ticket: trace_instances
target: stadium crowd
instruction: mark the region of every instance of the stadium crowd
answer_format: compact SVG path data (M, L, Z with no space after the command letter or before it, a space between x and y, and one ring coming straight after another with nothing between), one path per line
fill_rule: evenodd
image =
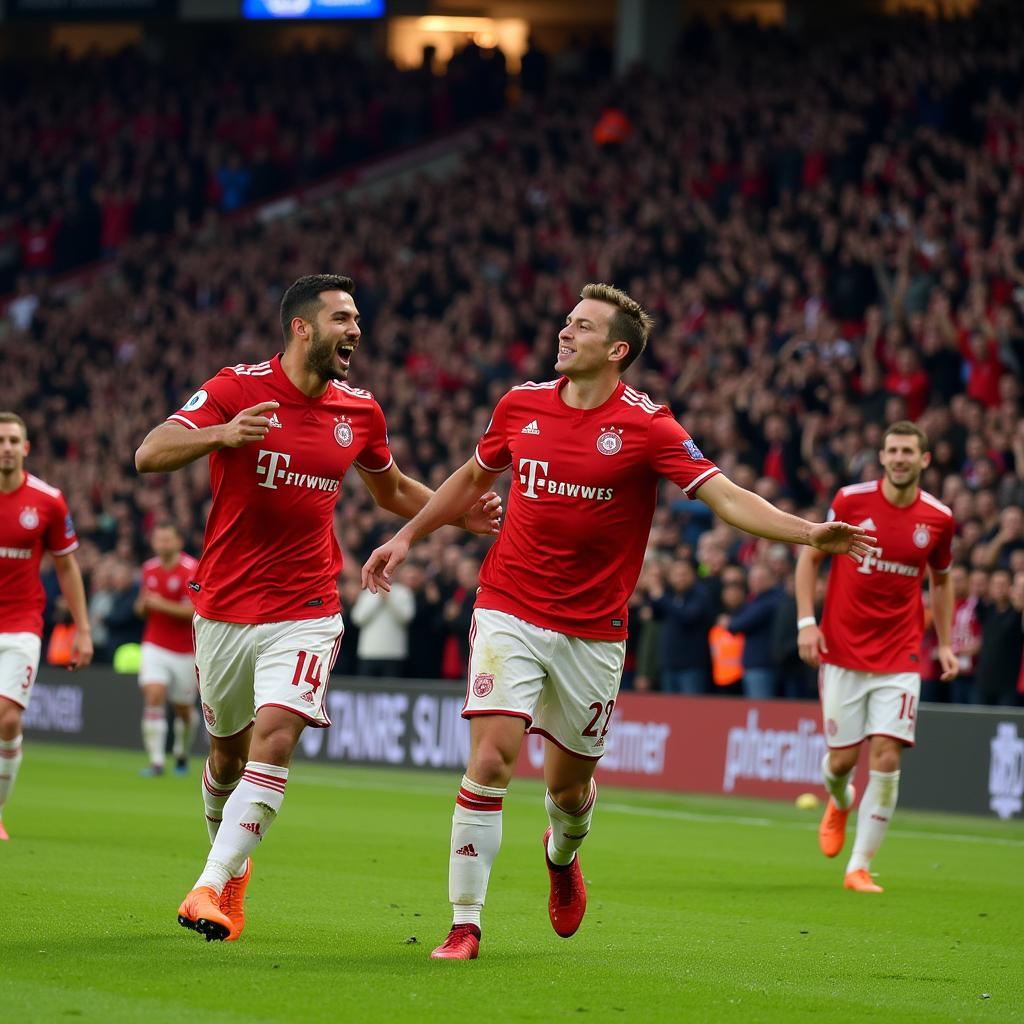
M581 65L483 122L475 145L450 181L416 180L375 201L335 197L274 222L212 216L172 237L125 238L111 270L82 291L59 296L42 276L22 282L4 330L5 401L29 422L32 471L64 489L76 518L102 650L108 653L136 623L121 619L151 525L166 517L181 525L190 551L199 554L208 489L204 464L161 478L135 476L131 453L155 418L174 409L220 366L268 358L278 342L277 299L301 273L338 269L355 277L364 333L350 380L373 391L386 413L397 464L435 486L471 454L497 396L522 379L550 379L558 328L586 280L614 281L650 309L659 321L647 352L626 379L673 409L707 455L735 479L787 509L821 520L837 487L878 475L876 456L884 423L911 417L930 434L934 459L921 482L956 513L957 648L965 677L953 687L926 677L925 699L1019 702L1024 601L1024 218L1024 16L990 7L970 20L868 27L797 50L782 33L739 26L690 29L668 82L641 71L580 86ZM811 696L814 682L797 658L791 551L738 536L673 489L665 490L635 598L626 685L674 691L736 692L765 672L780 696ZM400 670L415 676L461 677L475 574L486 544L449 528L424 543L402 579L410 594L379 620L371 607L349 617L363 635L343 645L343 670ZM345 608L358 604L358 565L394 527L355 477L345 482L335 522L347 562L342 584ZM274 143L293 131L290 108L266 139ZM183 135L224 153L200 123ZM610 135L594 132L611 111L619 129Z

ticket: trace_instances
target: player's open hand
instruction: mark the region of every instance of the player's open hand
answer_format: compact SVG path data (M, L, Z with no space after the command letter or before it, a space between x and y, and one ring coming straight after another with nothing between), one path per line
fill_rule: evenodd
M231 421L223 426L221 440L225 447L237 448L254 441L259 441L266 437L271 425L270 420L265 414L271 413L279 407L279 403L275 401L267 401L243 410L236 415Z
M798 651L800 659L806 664L815 668L821 665L821 653L827 653L828 649L823 635L817 625L808 625L798 631Z
M362 568L361 575L362 587L375 595L380 589L388 593L391 588L390 584L395 570L408 556L410 544L399 535L374 550Z
M71 655L68 665L68 669L73 671L87 666L92 662L94 651L91 633L83 633L76 629L72 645Z
M501 518L503 510L501 497L496 492L490 491L481 496L465 515L465 528L472 533L484 535L495 535L499 533L501 525Z
M940 645L936 650L936 656L939 662L941 671L940 680L944 682L950 682L958 676L959 672L959 662L957 657L954 653L952 647L948 645Z
M865 557L871 554L877 538L870 535L861 527L837 521L817 525L812 528L809 539L810 545L829 555L848 554L858 562L862 562Z

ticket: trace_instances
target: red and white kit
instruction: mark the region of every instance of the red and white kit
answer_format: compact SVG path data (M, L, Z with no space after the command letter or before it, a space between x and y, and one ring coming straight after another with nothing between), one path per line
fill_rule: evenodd
M147 613L142 639L139 685L155 683L167 686L169 699L176 704L190 704L194 698L196 687L193 647L192 624L190 619L176 617L157 610L152 610ZM192 605L188 584L194 575L199 562L191 556L182 552L173 566L166 569L159 558L150 559L142 566L142 588L167 600L191 609Z
M27 472L22 486L10 493L0 495L0 697L27 708L38 668L45 601L45 595L40 579L40 564L44 550L56 555L67 555L77 549L78 541L70 514L62 492Z
M950 509L923 490L909 507L899 508L885 499L881 481L871 481L843 487L834 500L828 517L860 526L879 539L873 553L859 565L851 558L832 559L821 629L828 651L822 653L821 694L825 731L829 746L838 748L857 744L867 735L890 735L912 746L920 685L921 649L924 626L922 587L928 569L944 575L952 566L951 544L956 527Z
M343 632L337 582L343 559L334 534L333 516L342 477L352 464L368 472L385 472L392 464L383 412L369 392L333 381L321 397L307 397L288 380L277 356L267 362L226 368L204 384L169 421L195 429L228 422L242 410L272 400L281 404L270 416L271 429L262 441L215 451L209 457L213 502L207 525L203 555L190 585L195 611L196 660L207 725L212 735L229 736L247 727L259 706L276 705L288 708L315 725L330 725L323 704L328 674Z
M503 711L525 718L533 728L579 756L599 757L603 752L621 672L627 626L627 602L639 577L662 476L674 481L689 496L718 473L667 409L621 381L605 404L583 411L566 405L561 395L567 378L521 385L502 397L476 450L476 462L489 471L513 470L506 520L482 567L472 635L472 650L465 715Z

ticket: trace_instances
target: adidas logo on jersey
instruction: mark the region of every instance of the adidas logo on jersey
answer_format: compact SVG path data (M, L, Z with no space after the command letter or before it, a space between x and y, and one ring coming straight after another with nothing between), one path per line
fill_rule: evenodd
M456 855L461 856L474 857L478 857L478 854L475 850L474 846L470 843L456 851Z
M861 523L857 524L859 528L871 531L877 531L877 527L872 518L869 517Z
M269 426L273 428L282 428L283 426L275 411L270 418L269 422Z
M300 698L308 703L313 704L314 702L314 695L313 691L309 691L300 695Z
M521 434L527 434L540 435L540 430L537 421L533 420L521 429Z

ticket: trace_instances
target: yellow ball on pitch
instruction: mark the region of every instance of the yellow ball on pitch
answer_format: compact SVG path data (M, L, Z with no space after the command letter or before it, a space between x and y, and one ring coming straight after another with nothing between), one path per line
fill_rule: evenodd
M819 804L819 798L815 793L801 793L795 800L796 808L803 810L814 810Z

